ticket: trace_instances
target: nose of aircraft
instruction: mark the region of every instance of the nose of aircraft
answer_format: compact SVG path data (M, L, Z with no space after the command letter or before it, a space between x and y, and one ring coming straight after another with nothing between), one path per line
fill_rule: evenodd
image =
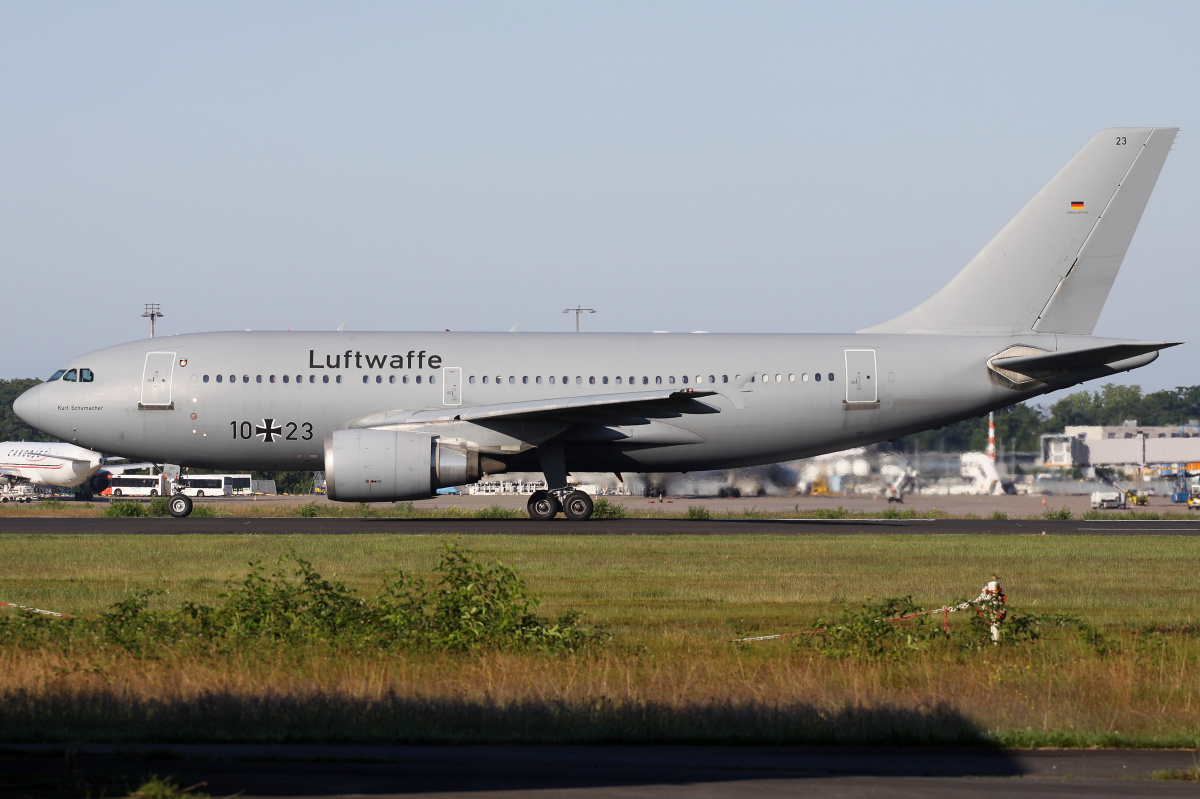
M13 403L13 409L17 416L34 428L38 428L40 419L40 386L34 386L19 396Z

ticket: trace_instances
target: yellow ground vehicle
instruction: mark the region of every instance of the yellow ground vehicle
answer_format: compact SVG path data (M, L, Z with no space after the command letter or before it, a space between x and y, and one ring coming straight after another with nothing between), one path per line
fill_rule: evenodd
M1187 506L1189 509L1200 509L1200 493L1191 493L1187 501Z

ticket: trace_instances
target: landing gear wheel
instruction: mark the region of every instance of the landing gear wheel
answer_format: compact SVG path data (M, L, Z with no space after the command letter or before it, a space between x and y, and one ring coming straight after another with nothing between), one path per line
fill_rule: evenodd
M168 510L171 516L178 518L186 517L191 513L193 506L191 498L182 494L175 494L170 499L168 505Z
M589 519L593 511L593 502L589 495L581 491L574 491L568 495L563 503L564 514L572 521L585 521Z
M539 490L532 494L527 504L527 511L530 517L535 520L549 520L554 518L561 508L558 499L547 491Z

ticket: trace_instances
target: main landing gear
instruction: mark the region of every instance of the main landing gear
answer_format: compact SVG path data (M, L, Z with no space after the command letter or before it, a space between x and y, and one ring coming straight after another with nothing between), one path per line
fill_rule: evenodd
M571 521L587 521L593 513L593 501L587 494L581 491L567 488L549 490L540 490L531 495L527 505L527 510L531 518L537 520L551 520L561 511Z

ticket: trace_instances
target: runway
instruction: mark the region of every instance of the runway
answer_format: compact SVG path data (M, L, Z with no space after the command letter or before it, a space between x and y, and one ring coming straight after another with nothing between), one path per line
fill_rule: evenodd
M69 764L74 778L105 774L140 779L147 774L174 775L181 785L203 784L205 793L251 797L437 796L524 795L536 791L595 797L672 796L731 797L748 795L841 797L862 795L1026 797L1057 796L1196 796L1195 782L1161 779L1162 774L1195 768L1195 752L1178 750L1046 750L679 746L434 746L235 744L72 745L69 760L60 745L16 745L0 750L0 770L9 776L18 795L23 784L45 786Z
M1039 535L1163 535L1200 536L1200 520L1145 521L1141 520L1101 521L1093 520L891 519L754 519L704 520L680 518L656 519L596 519L576 523L561 517L548 522L518 519L411 519L262 517L240 518L96 518L0 517L0 535L28 534L219 535L239 534L268 535L315 534L326 535L361 534L398 535L613 535L645 536L666 535Z

